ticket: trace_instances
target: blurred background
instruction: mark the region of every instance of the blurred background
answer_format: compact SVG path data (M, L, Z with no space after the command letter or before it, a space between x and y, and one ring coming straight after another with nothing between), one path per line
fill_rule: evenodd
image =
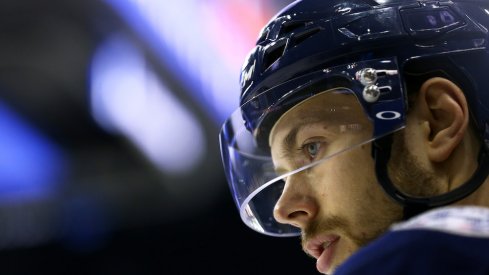
M256 233L242 223L226 182L221 164L218 142L219 125L238 107L240 67L261 29L275 13L292 1L275 0L0 0L0 274L316 274L314 261L301 252L299 239L270 238Z

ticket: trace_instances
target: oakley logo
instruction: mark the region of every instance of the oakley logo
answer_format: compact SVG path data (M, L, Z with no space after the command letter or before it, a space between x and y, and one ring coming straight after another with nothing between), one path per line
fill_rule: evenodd
M393 120L397 119L401 117L401 114L399 112L393 111L384 111L376 114L376 116L378 119L385 120Z

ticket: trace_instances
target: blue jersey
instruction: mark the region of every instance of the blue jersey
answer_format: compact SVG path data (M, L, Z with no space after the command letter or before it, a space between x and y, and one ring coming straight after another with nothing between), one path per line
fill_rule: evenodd
M458 274L456 275L466 274L489 275L489 209L480 207L447 207L430 211L403 223L395 225L390 231L375 241L363 248L353 255L342 265L336 270L335 275L358 274L366 275L370 274L381 275L385 274L408 275L441 274L445 275Z

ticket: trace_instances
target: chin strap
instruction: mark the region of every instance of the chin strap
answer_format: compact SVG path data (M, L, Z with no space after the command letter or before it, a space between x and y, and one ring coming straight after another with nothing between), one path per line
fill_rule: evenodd
M389 178L388 173L387 164L390 158L392 141L392 133L373 142L372 151L372 155L375 161L375 170L377 179L386 193L397 202L404 207L404 214L403 219L408 219L418 214L433 208L448 205L460 200L466 197L475 191L485 180L489 174L489 162L488 149L483 145L479 153L478 160L478 168L469 180L457 188L444 194L426 198L412 197L398 190Z

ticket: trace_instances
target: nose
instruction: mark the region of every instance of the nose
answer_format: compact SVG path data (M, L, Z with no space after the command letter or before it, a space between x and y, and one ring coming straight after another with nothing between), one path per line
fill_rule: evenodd
M282 193L274 208L274 217L279 223L288 224L303 229L314 219L318 212L319 207L310 189L308 189L307 185L300 182L294 181L291 179L295 176L291 176L287 180Z

